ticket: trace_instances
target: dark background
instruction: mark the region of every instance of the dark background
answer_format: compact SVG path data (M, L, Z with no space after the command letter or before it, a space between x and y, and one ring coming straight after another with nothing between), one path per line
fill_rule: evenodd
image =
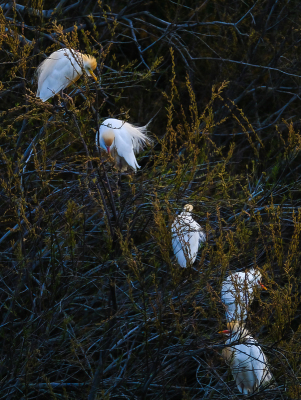
M191 1L176 0L130 1L27 1L0 3L0 142L1 273L0 280L1 321L0 328L0 394L4 399L232 399L240 397L230 371L221 356L225 338L218 333L225 325L224 309L220 299L220 285L229 272L259 267L268 292L257 292L248 316L247 327L260 344L268 358L275 382L251 397L258 399L300 399L300 233L301 229L300 198L300 62L301 18L300 1ZM96 83L85 76L65 90L70 99L57 97L44 103L35 97L37 87L34 75L38 65L54 51L64 46L95 56L98 64L95 72L101 81ZM120 175L109 158L95 150L95 133L100 123L110 115L141 126L147 124L155 145L138 155L139 172ZM206 229L207 241L193 266L183 270L178 266L171 250L170 226L175 216L187 202L194 206L194 218Z

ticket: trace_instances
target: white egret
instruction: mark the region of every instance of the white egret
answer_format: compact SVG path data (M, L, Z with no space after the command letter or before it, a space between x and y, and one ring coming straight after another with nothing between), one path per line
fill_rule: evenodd
M230 367L238 389L243 394L248 395L253 393L261 387L269 383L273 377L269 369L266 357L257 342L245 328L243 324L242 325L237 321L233 321L227 324L228 329L220 332L230 336L225 345L232 345L223 349L222 355L226 362Z
M136 172L139 167L136 159L135 154L142 150L144 146L152 143L151 139L146 134L147 126L137 127L127 122L112 118L107 119L100 125L99 130L96 134L96 147L103 149L112 155L115 160L117 165L121 172L126 171L128 166L132 167Z
M261 287L266 290L267 290L265 286L261 283L261 274L259 270L253 268L246 272L238 272L230 274L224 282L223 281L221 292L221 299L224 304L226 308L226 317L227 321L237 320L244 321L247 317L247 309L249 305L254 299L254 287Z
M192 218L191 213L193 206L189 204L184 206L184 211L176 217L173 223L171 228L172 236L172 241L173 251L176 257L179 264L182 268L186 268L187 262L190 264L193 264L196 258L200 244L206 241L206 237L204 232L199 224Z
M72 49L64 48L54 52L40 64L37 70L38 89L36 96L44 102L71 84L78 80L85 70L85 72L89 77L93 77L96 82L98 80L93 72L97 65L96 59L92 56L86 55Z

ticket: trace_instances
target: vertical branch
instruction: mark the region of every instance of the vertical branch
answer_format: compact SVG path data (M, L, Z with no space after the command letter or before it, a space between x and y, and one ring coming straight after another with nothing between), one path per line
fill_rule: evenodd
M69 113L71 113L72 117L83 145L85 149L88 160L88 165L90 169L92 174L94 175L93 171L93 167L90 156L89 151L83 137L80 129L77 122L76 118L74 114L69 111ZM97 188L101 196L102 201L107 217L110 228L112 240L114 237L114 230L112 225L109 211L101 188L97 182L96 184ZM117 218L116 213L113 217Z

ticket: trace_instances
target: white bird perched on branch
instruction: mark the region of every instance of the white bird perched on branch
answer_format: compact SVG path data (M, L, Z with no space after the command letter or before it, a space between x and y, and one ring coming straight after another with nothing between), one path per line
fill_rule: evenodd
M193 206L189 204L184 206L184 211L176 217L173 223L171 228L172 236L172 241L173 251L176 257L179 264L182 268L186 268L187 262L190 264L193 264L196 258L200 244L206 241L206 237L204 232L201 227L191 216L191 211L193 210Z
M233 321L227 324L228 329L220 332L230 336L225 345L232 345L223 349L222 356L230 367L238 389L242 393L246 395L252 394L262 386L268 384L271 380L273 378L268 365L266 357L257 342L241 324L237 321ZM237 344L231 344L236 342Z
M115 160L117 165L121 172L126 171L128 166L132 167L136 172L139 167L135 155L137 153L143 149L145 145L150 145L152 142L150 138L146 135L147 126L137 127L127 122L112 118L104 120L96 134L96 147L103 149L110 153Z
M96 59L92 56L86 55L72 49L64 48L54 52L40 64L37 70L38 88L36 96L45 101L52 97L60 91L67 87L79 79L84 71L89 77L93 77L96 82L98 80L93 72L97 65Z
M230 274L224 282L223 281L221 292L221 299L224 304L226 308L226 318L228 321L237 320L244 321L247 317L247 309L249 305L254 299L254 287L261 287L266 290L267 290L265 286L261 283L261 274L259 270L253 268L246 272L238 272Z

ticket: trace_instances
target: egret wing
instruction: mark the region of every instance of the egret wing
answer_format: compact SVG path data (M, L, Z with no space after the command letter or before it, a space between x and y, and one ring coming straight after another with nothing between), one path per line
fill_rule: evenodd
M231 367L232 373L237 385L239 391L244 394L248 394L253 393L257 386L257 379L254 373L252 363L253 360L251 356L251 352L254 345L248 346L244 344L239 344L241 345L234 346L235 350L235 354L232 360Z
M179 239L179 237L175 234L172 238L172 243L173 251L176 257L179 264L182 268L186 268L186 258L183 251L182 244Z
M68 86L80 76L81 72L81 68L79 64L68 50L62 49L55 52L42 62L37 71L38 79L38 84L37 97L40 97L44 102L56 94L62 89L66 88Z
M247 314L245 306L244 301L240 293L239 288L235 287L233 283L229 280L229 276L223 283L221 291L221 300L226 307L226 318L228 321L237 320L246 320Z
M186 268L186 261L189 260L191 264L195 261L200 243L205 240L205 236L200 225L189 215L185 211L176 218L172 226L172 240L173 250L181 267Z
M132 143L134 152L137 153L144 148L145 145L148 145L152 143L152 141L146 134L147 130L146 126L141 127L137 127L127 122L124 122L123 128L127 131L131 138Z
M251 355L252 359L252 368L257 380L257 385L259 386L262 384L267 384L272 378L267 361L267 360L260 346L254 344L252 347Z
M182 268L186 268L186 263L187 259L191 259L190 243L189 242L190 237L187 232L189 232L189 226L183 216L184 213L182 213L177 217L176 217L172 225L171 231L172 233L172 242L173 250L179 264Z
M127 140L127 136L122 135L122 134L123 133L116 129L115 134L114 147L120 157L123 157L130 167L131 166L135 171L140 167L137 162L136 158L134 154L133 147L131 141Z
M259 285L261 278L262 275L261 274L259 270L253 268L247 272L245 280L246 280L248 288L247 287L248 297L248 303L250 303L253 301L254 297L254 287Z
M227 310L226 313L226 317L228 321L235 320L245 320L247 317L247 308L250 301L250 294L253 289L250 285L248 281L245 273L239 272L234 274L229 275L227 279L223 283L221 293L221 300L225 305Z

